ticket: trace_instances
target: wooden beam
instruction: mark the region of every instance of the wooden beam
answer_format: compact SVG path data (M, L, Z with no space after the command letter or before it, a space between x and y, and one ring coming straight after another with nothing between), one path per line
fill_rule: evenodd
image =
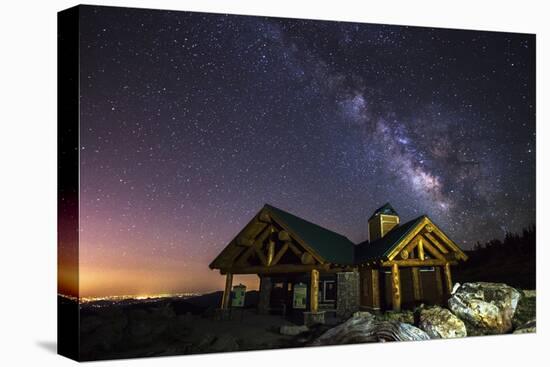
M261 244L273 233L274 229L272 225L269 225L265 227L265 228L254 240L254 245Z
M248 247L254 244L249 242L246 240L256 238L257 233L261 232L267 224L263 223L258 220L258 215L257 213L239 233L222 251L209 266L212 269L216 269L225 268L232 265L243 253L242 247Z
M227 309L229 308L229 304L231 292L233 275L232 273L227 273L226 276L226 280L224 292L222 298L221 308L223 309Z
M255 238L269 225L256 220L254 220L245 227L237 237L237 241L236 242L238 245L247 247L253 245Z
M415 247L417 247L418 243L418 241L422 238L420 237L422 236L418 235L405 246L404 250L405 250L410 254L412 253Z
M289 248L288 243L284 243L282 247L275 256L272 261L271 265L276 265Z
M414 227L416 228L412 231L399 241L399 242L388 255L388 258L393 259L403 248L405 246L411 242L417 235L421 231L425 224L429 222L429 220L425 217Z
M237 274L263 274L286 273L305 273L309 272L314 269L323 271L324 272L336 272L345 270L341 267L335 268L330 268L329 264L301 265L299 264L279 264L268 267L264 266L235 267L224 269L219 269L222 274L230 273Z
M246 263L246 262L251 256L254 251L254 247L250 247L240 255L235 263L245 267Z
M445 254L444 253L444 258L448 261L452 261L460 259L459 258L459 254L458 254L455 252L449 252Z
M307 252L305 252L301 255L301 259L300 260L302 264L307 264L312 265L310 264L315 264L315 260L311 254Z
M424 233L424 236L429 240L444 254L448 253L448 250L430 233Z
M436 265L434 274L435 276L436 288L438 297L440 300L441 303L443 300L443 288L441 276L441 269L438 265L437 267Z
M406 260L400 260L384 261L381 265L385 267L390 267L396 264L401 267L408 267L413 266L411 267L426 266L444 266L446 262L450 263L450 264L455 266L456 262L444 260L436 259L427 259L423 260L417 259L408 259Z
M419 269L418 267L412 267L411 270L412 279L413 287L413 297L415 301L419 301L423 298L422 292L423 294L422 286Z
M391 271L392 296L392 305L394 311L401 311L401 289L400 280L399 267L395 262L392 266Z
M435 236L430 233L425 233L424 235L439 249L442 254L444 258L444 259L452 261L461 259L463 258L461 254L462 253L457 252L454 250L449 251Z
M267 260L261 249L265 240L273 233L274 229L273 225L268 225L264 230L255 240L255 242L252 247L252 248L260 260L263 265L267 265Z
M269 241L267 248L267 252L266 263L267 266L271 266L273 261L275 249L275 242L273 241Z
M444 271L446 288L447 294L450 295L452 291L453 286L451 274L451 268L450 263L447 262L444 266Z
M278 232L278 236L279 240L283 241L284 242L292 240L288 232L283 230L282 230Z
M288 246L295 255L299 258L301 258L302 252L291 242L287 242Z
M418 254L418 258L419 260L423 260L425 259L424 250L424 246L423 242L424 242L422 238L419 238L418 244L417 246Z
M468 259L468 256L462 251L458 245L457 245L450 239L440 230L435 226L434 227L433 233L437 235L440 238L452 248L459 258L465 261Z
M319 272L316 268L311 270L310 295L310 312L317 312L318 310L318 306L319 284Z
M262 210L262 211L259 216L259 220L266 223L270 223L271 221L270 215L269 214L266 210Z
M442 255L440 251L439 251L434 247L427 241L422 241L423 245L423 249L427 250L428 252L436 258L441 260L444 261L446 260L444 256Z
M379 269L375 268L376 269L371 269L371 279L372 285L371 283L372 301L372 308L375 309L380 309L380 290L379 283L380 285L379 276Z
M254 246L254 250L256 254L260 260L262 264L267 266L267 260L265 256L262 252L260 247L256 246Z
M236 239L236 243L238 246L247 247L251 246L253 244L253 240L250 238L242 236L240 236Z

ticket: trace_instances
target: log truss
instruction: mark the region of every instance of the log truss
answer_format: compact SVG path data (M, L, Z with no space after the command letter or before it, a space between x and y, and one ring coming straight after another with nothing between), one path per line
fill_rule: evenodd
M210 264L210 268L218 268L222 274L261 274L310 272L314 270L326 272L336 272L349 268L345 266L338 266L328 263L287 227L267 210L262 209L230 243L214 261Z
M451 266L456 265L459 260L464 260L468 258L457 245L453 242L426 217L415 229L411 231L394 247L386 258L370 262L362 265L370 270L373 275L383 269L391 269L392 308L396 311L401 309L401 291L400 270L410 270L413 288L413 296L415 301L421 301L423 292L419 269L425 267L435 267L434 273L437 290L441 297L445 293L450 294L452 290ZM379 275L368 277L372 283L368 288L372 289L373 299L371 307L378 308L380 304Z

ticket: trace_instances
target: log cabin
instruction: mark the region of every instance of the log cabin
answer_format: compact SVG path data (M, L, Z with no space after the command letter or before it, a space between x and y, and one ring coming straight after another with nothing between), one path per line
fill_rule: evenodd
M257 274L260 279L258 309L260 313L282 312L303 314L305 324L323 323L327 315L342 318L347 317L359 310L379 311L384 310L399 311L403 308L411 308L421 303L430 304L441 304L452 290L451 267L468 258L464 253L426 214L402 224L397 213L388 202L376 210L368 220L369 239L357 245L344 236L270 205L265 205L208 266L212 269L217 269L227 278L220 309L227 310L230 306L233 274Z

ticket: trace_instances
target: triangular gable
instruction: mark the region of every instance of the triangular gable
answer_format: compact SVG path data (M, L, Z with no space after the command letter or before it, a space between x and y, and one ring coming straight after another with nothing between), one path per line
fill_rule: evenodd
M371 243L366 242L358 246L356 253L356 264L372 262L382 260L393 260L404 249L410 252L416 248L421 238L428 253L431 253L434 258L442 258L453 260L466 260L467 256L447 235L426 216L421 216L394 228L383 237Z
M422 216L409 230L401 239L393 244L392 248L387 254L387 260L394 260L404 249L408 253L417 248L420 241L422 242L423 250L432 255L432 257L444 260L467 260L467 256L449 237L445 235L441 229L432 222L430 218L426 216Z
M208 266L212 269L226 267L231 265L239 255L241 255L248 247L246 243L251 241L260 233L268 227L268 223L261 221L260 218L261 211L255 215L247 224Z
M289 226L287 222L280 218L280 213L274 213L271 207L266 205L221 252L209 266L213 269L220 269L243 268L253 266L269 267L276 265L300 264L307 265L324 264L329 262L323 257L311 246L298 235L293 227Z

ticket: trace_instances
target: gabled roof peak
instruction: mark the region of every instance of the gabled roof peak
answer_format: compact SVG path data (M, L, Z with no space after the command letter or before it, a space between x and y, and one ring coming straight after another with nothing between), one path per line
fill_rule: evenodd
M369 220L379 214L389 215L393 215L398 216L398 214L388 201L387 203L386 203L382 206L374 211L374 212L369 219Z
M286 211L273 206L266 203L263 207L279 220L279 224L284 224L290 232L300 238L324 259L332 263L343 264L354 264L354 256L355 244L345 236L304 219Z

